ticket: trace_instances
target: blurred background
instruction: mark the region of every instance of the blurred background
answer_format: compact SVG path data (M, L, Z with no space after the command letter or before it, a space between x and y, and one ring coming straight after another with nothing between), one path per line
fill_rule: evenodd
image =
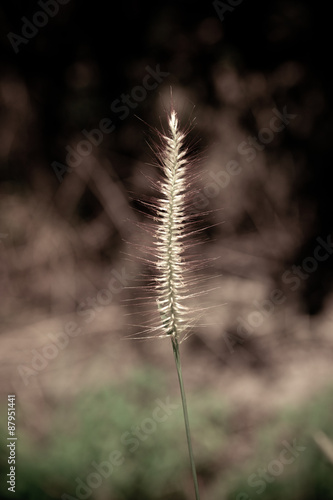
M329 172L332 167L332 78L328 55L331 42L331 23L328 6L300 0L251 1L130 1L108 6L99 0L88 4L74 0L7 1L1 5L0 137L1 369L1 486L1 497L23 499L162 500L190 500L193 493L176 375L170 342L127 340L135 334L132 299L141 293L135 287L145 265L128 255L136 254L135 243L149 241L149 234L140 232L136 223L145 220L144 209L136 200L152 195L146 176L154 177L153 156L146 140L156 136L150 127L162 129L170 106L170 91L183 128L192 125L189 139L198 162L198 180L191 210L197 214L206 213L201 255L212 261L207 274L213 284L206 298L213 307L205 321L181 347L200 488L203 500L281 499L288 500L333 499L332 360L332 198ZM7 394L16 394L17 463L15 495L8 491Z

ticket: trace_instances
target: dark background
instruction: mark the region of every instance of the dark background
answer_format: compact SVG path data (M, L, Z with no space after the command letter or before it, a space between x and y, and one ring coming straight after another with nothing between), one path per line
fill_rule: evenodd
M128 2L110 6L108 11L104 3L84 4L72 1L58 7L60 12L26 44L20 43L16 55L8 38L9 31L21 35L23 15L30 21L38 9L36 2L5 3L1 8L1 75L7 82L16 81L23 85L32 110L28 117L29 127L21 123L15 135L13 147L1 157L1 179L15 186L36 188L36 178L44 178L47 185L48 196L52 197L58 187L51 165L53 161L65 162L64 146L69 137L84 128L91 130L102 116L112 117L109 104L122 93L127 91L140 81L145 73L145 66L160 64L162 70L170 72L166 86L180 86L193 95L194 105L211 106L222 111L226 104L217 93L212 76L213 69L229 60L241 76L257 71L265 76L271 75L286 62L298 63L302 67L303 75L296 84L287 90L277 86L272 96L277 106L284 104L302 110L304 119L312 112L311 125L305 130L288 131L282 141L295 157L303 154L292 190L295 200L310 207L311 213L300 209L300 221L303 237L293 262L309 254L317 235L325 236L331 232L332 212L329 177L331 162L330 134L332 121L331 100L332 79L328 55L331 39L328 5L314 6L313 2L242 2L232 11L222 12L223 22L211 2ZM304 306L312 315L320 310L331 283L331 264L329 260L306 282L303 294ZM134 134L140 134L141 125L132 112L126 124L120 121L114 134L103 142L103 154L121 153L127 148L119 138L130 121ZM142 119L151 121L153 101L158 98L153 91L135 111ZM242 117L242 127L255 132L256 125L250 106ZM131 160L113 165L122 180L131 173ZM129 153L132 158L142 152L136 140ZM4 120L10 111L3 101L1 114Z

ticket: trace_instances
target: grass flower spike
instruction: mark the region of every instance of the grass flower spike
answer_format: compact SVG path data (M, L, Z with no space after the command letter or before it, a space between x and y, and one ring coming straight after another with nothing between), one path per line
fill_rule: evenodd
M164 198L160 199L156 210L159 217L159 225L155 233L157 261L156 265L160 279L158 287L158 305L163 323L163 328L166 335L170 335L177 340L182 333L185 325L183 316L188 310L183 303L185 290L183 269L184 265L182 258L184 241L184 231L186 226L185 197L187 168L186 151L183 144L184 134L179 130L178 121L175 111L172 111L169 121L170 137L165 136L166 146L161 159L165 177L161 187L161 192Z

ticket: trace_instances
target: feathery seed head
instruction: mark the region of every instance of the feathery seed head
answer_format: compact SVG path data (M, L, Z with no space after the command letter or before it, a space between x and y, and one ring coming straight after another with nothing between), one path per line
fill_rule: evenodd
M156 255L157 257L156 266L159 271L160 279L160 285L158 289L158 304L160 311L165 335L172 335L178 338L182 330L184 306L183 307L184 278L183 271L184 263L182 259L183 249L183 240L185 225L185 198L184 191L186 184L187 160L185 159L186 151L183 144L184 134L179 130L176 112L172 110L169 121L170 136L165 136L166 146L162 166L164 170L165 176L161 191L164 196L159 202L160 208L159 214L160 222L155 234Z
M180 340L186 337L194 323L193 311L188 304L189 299L203 295L199 290L200 277L191 277L191 273L196 273L206 263L189 251L196 243L192 237L199 231L195 229L195 222L190 212L191 195L193 191L193 175L191 171L192 163L188 157L188 151L185 145L186 133L181 130L176 112L172 109L168 121L168 130L160 135L163 145L158 147L157 155L162 173L161 178L153 184L158 194L154 200L146 204L154 211L153 242L152 248L146 250L145 260L154 268L154 277L152 281L146 288L149 293L148 301L157 304L154 317L145 324L145 328L139 335L166 337L172 336ZM191 287L196 289L196 293L190 291Z

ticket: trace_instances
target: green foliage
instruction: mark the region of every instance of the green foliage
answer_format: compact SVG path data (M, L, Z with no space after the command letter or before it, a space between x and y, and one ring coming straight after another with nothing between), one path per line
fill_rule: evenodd
M86 499L96 500L188 500L193 498L193 494L180 396L169 391L160 372L151 368L133 372L131 377L118 384L84 392L74 399L62 402L54 411L53 421L43 437L32 437L31 422L27 422L26 431L21 420L18 433L17 493L15 498L19 500L40 500L61 499L64 492L76 499L76 477L86 483L87 476L95 471L92 462L108 461L111 452L118 450L124 459L122 465L116 467ZM320 499L333 500L333 467L313 440L314 431L321 430L332 439L333 388L329 388L299 409L287 409L253 431L251 436L252 458L242 464L236 458L237 452L232 443L245 441L243 433L236 435L232 430L232 409L227 407L222 398L210 391L189 393L188 401L194 452L199 480L205 500L257 500L315 500ZM249 486L248 479L251 474L257 474L259 468L267 468L271 461L278 459L285 439L289 444L294 441L307 448L271 482L266 484L265 489L261 494L256 493L257 488ZM156 423L156 431L146 436L133 452L131 446L121 443L121 436L152 417L158 400L165 402L169 395L171 404L178 405L164 422ZM8 469L6 449L1 442L1 468L3 474ZM0 498L13 498L2 478L0 489ZM6 436L6 424L3 419L0 423L1 436Z
M258 431L255 447L254 457L241 469L234 473L231 482L232 486L228 488L227 500L254 500L261 498L268 500L315 500L320 499L333 500L333 467L313 440L314 433L318 430L325 432L329 437L333 437L332 421L333 409L333 388L330 387L301 408L289 408L278 415L267 425ZM284 447L284 441L292 444L295 439L298 446L304 446L305 450L300 452L292 464L281 464L281 472L274 477L269 471L273 461L279 461L281 451ZM251 486L251 474L257 482L262 468L268 472L269 481L262 480L262 488L253 486L253 478ZM219 486L223 489L225 482Z
M184 500L184 496L180 492L189 488L190 474L180 397L169 393L159 372L150 369L133 373L131 378L119 384L80 394L77 398L60 405L54 412L54 418L48 436L40 442L34 442L28 432L19 436L18 458L19 462L17 486L18 498L36 500L60 499L64 493L76 498L77 477L87 484L87 477L96 470L92 463L110 462L110 453L117 450L122 458L122 465L114 466L112 473L96 488L91 488L92 492L87 498L98 500L144 500L168 498ZM212 463L217 452L223 448L225 440L224 432L227 415L227 409L207 393L203 395L198 393L189 398L193 432L198 438L194 446L198 464L198 470L203 472ZM147 420L154 421L154 411L158 405L157 401L166 402L168 397L171 405L177 405L163 422L156 422L156 429L147 425ZM142 439L133 434L136 426L140 427ZM145 425L149 433L141 432ZM163 411L158 411L158 417L163 416ZM7 494L3 485L1 494Z

